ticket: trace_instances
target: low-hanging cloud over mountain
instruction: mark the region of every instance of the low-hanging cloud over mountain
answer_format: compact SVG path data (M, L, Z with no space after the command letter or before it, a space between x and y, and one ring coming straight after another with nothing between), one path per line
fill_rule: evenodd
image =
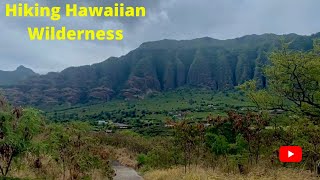
M189 39L207 36L220 39L227 39L249 34L275 33L280 34L290 33L305 34L311 34L320 31L320 23L317 19L320 14L317 7L320 7L320 1L316 0L239 0L146 0L72 0L64 1L42 0L37 1L40 5L57 6L64 6L65 3L77 3L84 6L109 6L117 2L122 2L127 5L138 6L144 5L147 9L147 17L139 18L104 18L100 17L92 18L79 18L64 17L59 21L54 22L47 18L19 18L5 17L5 4L10 3L26 2L32 4L37 3L33 0L4 0L0 2L0 11L3 12L0 16L0 25L2 28L0 35L0 69L14 69L21 64L33 68L36 72L44 73L50 71L59 71L69 66L75 66L99 62L111 56L120 56L137 47L143 42L164 39ZM125 37L123 41L118 42L114 41L30 41L27 32L27 27L44 26L61 26L63 25L77 29L123 29Z

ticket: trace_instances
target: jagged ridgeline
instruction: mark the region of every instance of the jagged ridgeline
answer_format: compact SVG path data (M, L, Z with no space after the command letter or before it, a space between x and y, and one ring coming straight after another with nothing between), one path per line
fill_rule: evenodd
M7 97L13 102L19 104L48 105L64 103L85 103L91 101L106 101L116 96L122 96L126 98L130 98L140 95L142 96L150 92L157 91L164 91L184 86L190 86L205 87L214 90L218 90L231 89L240 84L246 81L254 78L258 79L261 86L266 86L266 80L263 76L261 70L262 66L268 63L268 54L281 46L281 39L287 42L291 42L290 48L297 50L308 50L312 48L313 44L313 39L320 37L320 33L310 36L301 36L293 34L282 36L272 34L244 36L240 38L228 40L218 40L210 38L202 38L191 40L178 41L174 40L164 40L160 41L143 43L140 47L132 51L126 55L118 58L110 58L103 62L89 66L75 67L68 68L59 73L50 73L46 75L33 77L15 86L5 90Z

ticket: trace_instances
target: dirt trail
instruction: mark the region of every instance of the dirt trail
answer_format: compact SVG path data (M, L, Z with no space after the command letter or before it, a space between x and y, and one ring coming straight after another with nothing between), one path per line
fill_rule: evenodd
M117 162L114 162L113 165L113 169L115 170L116 176L115 175L114 180L142 180L144 179L140 176L138 174L133 168L131 168L124 166Z

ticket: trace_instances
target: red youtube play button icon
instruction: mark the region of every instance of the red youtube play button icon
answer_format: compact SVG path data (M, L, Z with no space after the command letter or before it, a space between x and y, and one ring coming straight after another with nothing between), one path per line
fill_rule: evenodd
M285 162L298 163L302 161L302 148L299 146L281 146L279 152L279 159L281 162Z

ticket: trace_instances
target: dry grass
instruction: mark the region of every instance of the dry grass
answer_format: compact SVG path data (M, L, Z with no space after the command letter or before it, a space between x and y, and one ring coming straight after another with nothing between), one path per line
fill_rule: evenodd
M137 164L137 161L135 160L136 155L125 148L115 148L111 146L108 147L108 148L113 156L114 156L113 158L119 162L121 164L125 166L132 167L132 168L136 168Z
M35 179L39 179L40 177L44 177L44 175L53 179L59 179L62 173L62 169L58 164L58 163L53 160L52 157L43 155L42 157L41 155L41 168L37 169L36 167L35 169L35 162L37 158L29 153L22 160L22 161L17 163L13 165L13 168L9 176L21 178Z
M41 158L41 168L37 169L35 166L35 162L38 157L29 153L19 161L14 163L11 171L9 174L10 177L22 178L31 179L48 179L61 180L70 178L70 173L67 169L64 173L62 165L55 161L53 157L46 155L41 155L40 160ZM134 168L136 167L137 163L135 159L135 155L126 149L124 148L121 149L110 146L106 146L105 148L109 153L113 159L119 161L123 165ZM91 179L95 180L100 180L106 179L103 174L100 170L93 170Z
M177 167L171 169L150 171L144 175L145 180L258 180L313 180L317 180L319 179L309 172L305 171L293 170L295 169L280 168L273 170L268 170L265 168L256 168L252 170L249 174L245 175L235 174L231 174L223 173L217 169L216 171L201 169L203 168L197 168L193 167L186 175L183 167Z
M48 156L45 155L41 156L41 164L42 164L40 169L35 168L34 162L36 161L37 157L34 156L30 154L27 154L22 160L23 163L19 162L18 164L14 164L14 166L10 174L9 173L9 177L12 177L24 179L47 179L58 180L71 179L70 177L70 173L68 170L64 172L61 164L57 163L52 157ZM94 170L90 173L92 173L92 179L97 180L102 180L107 179L103 176L103 172L100 170Z

